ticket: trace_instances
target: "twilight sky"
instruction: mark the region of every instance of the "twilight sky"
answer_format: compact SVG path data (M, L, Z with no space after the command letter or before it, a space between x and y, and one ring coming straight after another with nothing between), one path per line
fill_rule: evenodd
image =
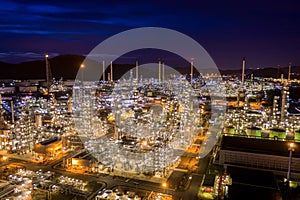
M164 1L144 1L140 0L126 1L122 0L110 1L67 1L55 0L51 1L17 0L0 0L0 61L15 63L28 60L42 59L44 54L48 53L52 56L63 54L87 54L98 44L105 39L122 31L137 27L154 26L173 29L181 32L193 38L205 48L220 68L237 68L241 66L242 57L247 57L247 67L274 67L278 64L286 67L290 61L295 65L300 65L300 1L263 1L259 0L245 1L198 1L188 0L176 2L168 0Z

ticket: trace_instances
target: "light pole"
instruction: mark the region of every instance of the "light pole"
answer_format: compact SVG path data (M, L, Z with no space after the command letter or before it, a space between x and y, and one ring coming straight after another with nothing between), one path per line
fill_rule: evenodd
M84 64L82 64L80 65L81 71L81 80L83 86L83 68L85 67Z
M164 192L165 194L167 189L168 191L168 183L167 182L163 182L162 185L162 187L164 188ZM168 193L168 192L167 191L167 193Z
M190 71L191 82L192 84L193 75L193 71L194 65L193 60L194 62L194 58L191 58L191 62Z
M295 144L294 143L290 143L289 146L288 151L289 149L289 159L288 166L287 181L291 180L290 179L291 169L292 156L292 153L295 149Z
M49 92L50 81L49 70L50 69L49 66L49 59L48 61L49 55L47 54L45 55L46 65L46 80L47 88L47 92Z

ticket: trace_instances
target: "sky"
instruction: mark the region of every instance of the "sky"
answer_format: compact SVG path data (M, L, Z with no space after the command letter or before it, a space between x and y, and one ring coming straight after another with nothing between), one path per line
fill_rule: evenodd
M261 67L274 67L278 65L287 66L290 61L295 65L300 65L300 1L265 1L261 0L243 1L205 1L199 0L171 1L167 0L163 1L135 1L114 0L98 1L60 1L9 0L5 1L0 0L0 61L14 63L30 60L42 59L47 52L52 57L63 54L73 54L86 55L101 42L112 35L134 28L151 26L169 28L183 33L193 38L207 50L219 68L230 69L240 68L244 56L247 60L247 66L252 68Z

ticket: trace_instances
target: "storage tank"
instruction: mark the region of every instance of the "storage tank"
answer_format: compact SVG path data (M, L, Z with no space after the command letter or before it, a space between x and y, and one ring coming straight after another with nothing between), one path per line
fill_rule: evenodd
M294 133L290 132L287 132L286 136L286 140L294 140Z
M282 139L286 139L286 131L283 129L276 128L272 128L271 130L270 128L270 136L269 134L270 139L276 139L274 138Z
M261 133L261 137L264 138L269 138L270 132L269 130L263 130Z
M36 128L38 128L42 126L42 115L38 113L35 115L35 122Z
M234 135L233 134L235 133L234 128L233 126L226 126L224 129L224 134Z
M247 136L250 137L261 137L262 130L260 129L262 128L256 127L247 127L246 132Z
M300 129L298 130L296 130L295 133L294 138L296 141L300 141Z

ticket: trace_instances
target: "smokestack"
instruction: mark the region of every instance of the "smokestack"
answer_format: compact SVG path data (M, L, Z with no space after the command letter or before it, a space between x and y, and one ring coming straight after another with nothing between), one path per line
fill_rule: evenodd
M280 118L280 122L283 123L284 123L287 115L287 110L289 106L289 101L288 103L289 95L289 87L287 86L283 86L282 89L281 94L282 92L281 96L282 94L281 99L282 97L281 101L281 105Z
M192 82L193 74L193 58L191 58L191 67L190 72L191 70L190 77L191 75L191 80Z
M15 121L14 116L14 104L12 99L11 104L11 110L12 116L11 114L12 120L13 125Z
M162 82L164 82L165 78L165 66L163 62L162 64Z
M67 102L68 108L68 112L71 113L72 113L72 97L69 97Z
M81 73L81 80L83 86L84 84L84 73L83 68L85 67L84 64L82 64L80 65L81 71L80 69Z
M113 81L113 71L112 60L110 63L110 80Z
M291 68L292 63L290 61L289 65L288 76L288 82L290 82Z
M136 60L136 79L138 83L139 72L138 67L138 60Z
M243 58L242 67L242 84L244 84L245 68L245 64L246 60L245 62L245 57Z
M158 68L159 66L158 71L158 80L160 84L161 81L161 62L159 58Z
M103 60L102 67L102 73L103 81L105 81L105 60Z
M35 115L35 122L36 128L38 128L42 126L42 115L38 113Z
M46 78L47 90L49 93L50 81L50 71L49 60L48 59L49 55L47 54L45 55L46 67Z

